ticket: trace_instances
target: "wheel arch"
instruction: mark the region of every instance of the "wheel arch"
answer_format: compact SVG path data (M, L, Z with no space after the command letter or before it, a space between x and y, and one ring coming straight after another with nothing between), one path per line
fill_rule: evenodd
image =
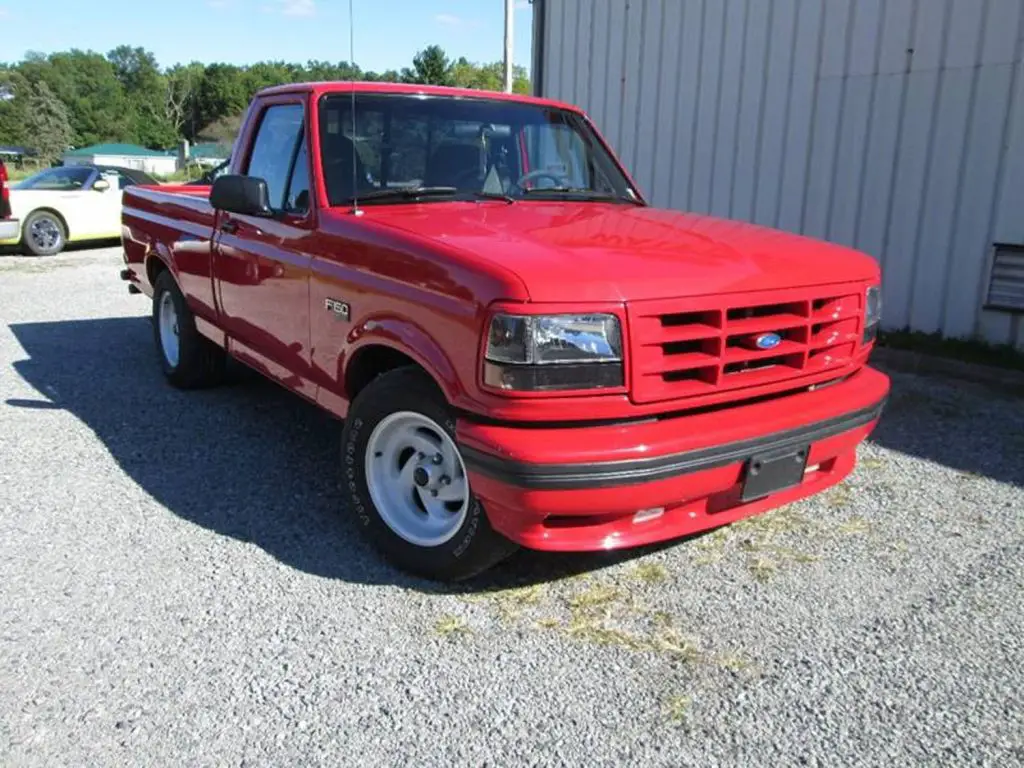
M177 279L166 260L165 260L155 251L152 251L146 256L144 264L146 276L151 287L155 287L156 280L162 272L166 271L171 273L177 283Z
M463 392L453 365L440 345L421 328L393 318L386 320L380 319L366 323L351 334L349 338L356 337L341 362L338 378L349 403L370 383L381 374L408 365L415 365L432 379L438 390L448 403L455 403Z

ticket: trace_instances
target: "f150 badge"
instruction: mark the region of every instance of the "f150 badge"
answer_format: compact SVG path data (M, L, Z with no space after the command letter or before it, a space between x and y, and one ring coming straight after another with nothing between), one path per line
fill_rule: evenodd
M764 350L768 350L777 347L781 343L782 339L780 335L776 333L765 333L756 338L755 343L758 348Z
M336 319L345 320L350 320L350 306L348 303L329 297L325 299L325 308L329 311L333 313Z

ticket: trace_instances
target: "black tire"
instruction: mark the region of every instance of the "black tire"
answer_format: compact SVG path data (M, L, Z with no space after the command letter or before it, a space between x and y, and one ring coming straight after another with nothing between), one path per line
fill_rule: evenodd
M22 225L22 246L29 253L36 256L51 256L60 253L66 245L68 234L66 226L59 216L49 211L41 210L31 212Z
M342 433L342 461L343 483L349 501L348 510L367 539L389 562L408 573L442 582L462 581L485 571L513 553L519 547L492 529L480 500L469 490L469 502L464 522L449 540L436 546L421 546L410 542L396 533L381 516L370 495L366 473L366 454L372 430L387 416L400 411L412 411L428 417L455 439L455 421L447 404L432 379L417 367L409 366L386 372L366 386L353 401Z
M199 333L195 325L195 318L170 272L165 270L159 274L154 285L152 320L155 346L163 374L173 386L183 389L191 389L215 386L223 381L226 361L226 354L224 350ZM169 295L177 316L178 334L178 358L176 363L169 359L161 340L160 307L165 295Z

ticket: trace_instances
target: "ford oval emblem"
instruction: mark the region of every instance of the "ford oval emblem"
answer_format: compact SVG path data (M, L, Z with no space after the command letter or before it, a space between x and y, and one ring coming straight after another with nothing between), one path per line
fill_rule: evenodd
M764 350L769 350L778 346L783 341L780 335L776 333L766 333L757 337L755 341L757 348Z

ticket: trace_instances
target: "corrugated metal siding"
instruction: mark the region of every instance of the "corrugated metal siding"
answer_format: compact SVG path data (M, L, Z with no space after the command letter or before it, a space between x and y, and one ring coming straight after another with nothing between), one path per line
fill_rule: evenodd
M963 337L974 334L1024 347L1024 317L984 310L995 243L1024 243L1024 0L542 0L538 57L542 60L540 93L581 105L590 113L655 204L757 222L854 246L874 255L883 265L887 325Z

